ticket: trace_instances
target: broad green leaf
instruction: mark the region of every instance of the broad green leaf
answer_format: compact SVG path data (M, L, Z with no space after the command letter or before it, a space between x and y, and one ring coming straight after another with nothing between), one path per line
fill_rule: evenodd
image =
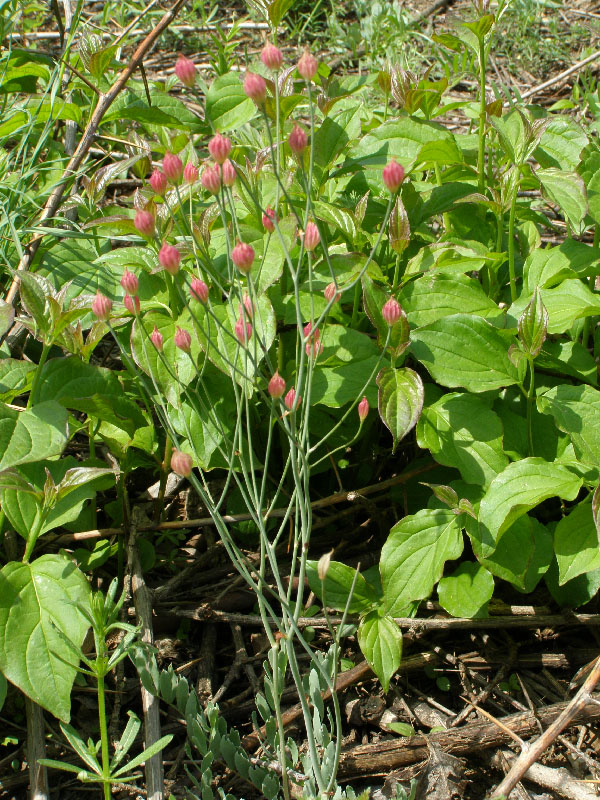
M205 127L200 118L194 114L178 99L172 96L161 92L153 91L151 95L152 104L149 105L145 94L138 95L132 91L128 91L117 98L102 120L102 124L124 120L129 120L152 126L162 126L173 129L180 129L184 127L191 132L201 132Z
M588 143L588 138L581 126L573 119L565 116L554 116L547 121L538 145L533 155L543 169L550 167L573 171L578 167L583 149Z
M450 275L438 272L432 272L406 284L401 290L397 298L407 315L411 327L421 327L435 322L440 318L459 313L476 315L490 319L495 319L501 316L502 312L494 302L486 295L478 281L461 274Z
M541 184L543 192L551 201L559 206L575 229L579 233L581 229L581 225L588 209L585 185L581 177L574 172L551 168L547 169L538 169L535 173Z
M50 294L48 283L39 275L27 272L23 272L23 274L20 278L19 291L22 305L26 312L31 316L35 323L37 330L43 335L47 332L50 326L50 321L46 305L46 297Z
M553 373L557 373L574 377L584 382L596 385L598 381L596 363L590 352L578 342L564 341L546 341L536 360L536 369L545 369Z
M205 106L207 120L219 131L231 130L239 127L253 118L256 112L256 107L253 101L248 98L244 91L240 73L231 71L216 78L211 85L207 93Z
M356 104L343 110L334 116L326 116L315 132L312 145L315 165L324 170L332 166L336 159L348 143L357 139L360 133L361 104Z
M559 582L561 586L580 575L600 568L600 551L597 533L593 515L592 504L588 503L580 503L566 516L559 521L554 533L554 547L559 569Z
M67 411L56 402L51 401L37 404L29 410L18 411L0 403L0 469L6 469L13 466L54 457L61 454L67 442Z
M377 377L378 393L378 407L381 418L392 434L393 440L392 453L401 439L416 425L422 410L424 398L424 387L420 377L414 370L407 368L398 369L391 367L386 367L379 372Z
M377 597L367 583L364 577L360 574L356 575L356 570L342 563L335 561L330 562L325 581L325 595L323 597L322 584L317 571L318 561L307 561L307 576L311 590L326 606L342 612L346 609L350 590L356 577L352 598L348 606L348 612L359 614L372 609L377 602Z
M538 397L537 404L541 413L552 415L558 428L569 435L579 459L585 463L600 468L600 392L589 386L558 385Z
M549 316L548 329L548 334L562 333L568 331L575 321L579 319L600 314L600 296L592 292L581 280L574 279L564 281L561 285L554 288L542 290L540 294ZM513 313L511 308L509 313Z
M15 313L13 305L11 303L7 303L3 300L0 300L0 336L4 336L9 331L13 324Z
M559 574L557 562L555 558L545 576L545 582L552 596L559 607L577 608L589 602L597 593L600 586L600 569L590 571L576 577L561 586L558 582Z
M547 335L549 314L543 303L539 290L536 287L531 300L528 304L519 318L518 329L521 342L525 351L535 358L541 350Z
M70 650L65 647L56 627L77 646L82 645L89 623L74 604L89 605L89 586L85 577L66 556L55 554L42 556L31 564L9 562L0 572L0 669L6 677L26 695L61 720L67 722L70 716L70 695L76 672L77 660Z
M8 688L8 684L6 679L4 675L0 672L0 711L2 710L6 697Z
M482 392L518 383L518 371L507 355L512 338L497 329L480 316L457 314L440 319L429 325L416 329L411 333L412 351L417 359L425 366L436 381L451 388L462 386L471 392Z
M503 450L503 427L499 417L488 405L477 396L459 393L450 393L442 396L437 402L425 406L417 427L417 440L420 447L430 450L435 459L443 465L457 468L466 482L487 486L499 472L503 471L508 464L508 459Z
M23 393L30 385L33 377L32 373L37 369L37 365L31 362L17 359L6 358L0 360L0 400L9 402L18 395Z
M481 247L474 248L447 242L439 242L420 248L416 255L409 260L405 272L405 277L436 270L455 273L473 272L480 269L489 261L495 261L497 257L491 257L488 251Z
M488 616L488 604L493 594L494 586L494 580L489 571L476 562L462 562L454 572L440 580L437 588L440 605L450 614L455 617L479 618Z
M402 654L402 635L398 626L390 616L380 616L377 611L373 611L365 616L360 622L358 630L358 639L359 645L366 659L377 676L383 688L384 692L388 692L390 680L400 666Z
M526 260L523 268L524 282L523 294L528 298L532 295L536 287L543 289L550 288L559 284L566 279L592 277L597 274L600 257L600 250L582 242L572 239L568 239L559 246L535 249Z
M445 562L459 557L463 549L463 537L458 518L451 510L424 509L414 515L408 516L393 526L381 553L380 568L384 593L384 607L387 614L395 616L412 602L428 598L437 582L442 575Z
M528 158L535 146L532 136L531 124L521 109L514 108L506 114L500 117L490 116L490 121L497 133L500 144L504 152L514 165L520 165Z
M80 107L74 103L68 103L59 99L51 100L44 100L37 96L29 100L19 108L9 113L0 125L0 138L6 137L16 133L22 128L28 128L32 125L43 125L51 119L55 121L62 120L70 120L80 124L82 113Z
M494 550L501 536L519 517L549 498L557 496L570 501L575 500L583 480L563 465L548 462L541 458L531 457L509 464L504 471L494 478L481 502L479 512L479 534L482 545L481 550L484 557L489 556Z
M502 535L495 550L487 558L482 555L477 522L468 520L466 526L472 542L474 553L481 564L494 575L513 584L519 591L532 592L547 571L553 558L553 546L552 535L544 525L528 515L522 515Z
M311 403L318 403L333 408L340 408L366 394L370 404L375 405L377 397L375 391L374 379L381 360L379 356L371 356L365 359L347 362L332 367L322 366L318 363L313 373L311 385Z

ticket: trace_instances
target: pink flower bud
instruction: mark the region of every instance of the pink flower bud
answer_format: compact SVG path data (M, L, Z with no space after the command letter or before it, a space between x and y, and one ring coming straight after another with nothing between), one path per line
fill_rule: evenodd
M337 291L335 283L332 282L326 286L324 290L324 296L327 302L338 302L341 297L341 292Z
M311 81L316 75L318 68L318 63L316 58L306 49L298 62L297 68L300 75L303 78L307 81Z
M170 464L172 471L176 474L182 477L189 477L192 471L193 465L193 461L190 455L176 449L172 451Z
M289 136L288 141L291 151L299 156L304 151L308 143L307 133L297 124L295 124L293 129Z
M320 339L320 332L317 326L313 330L312 323L308 322L304 327L303 332L305 340L309 340L313 338L317 340Z
M397 322L401 315L401 306L392 296L383 306L381 310L381 314L385 322L390 326Z
M151 187L156 194L162 196L165 194L167 187L167 179L165 175L159 169L155 169L152 174L149 180Z
M130 314L135 315L135 313L140 311L140 301L138 296L132 297L129 295L125 295L123 302L125 307Z
M276 372L269 381L268 388L269 395L273 398L278 399L282 397L285 391L285 381L279 374L277 370Z
M308 222L304 234L304 246L307 251L313 251L320 242L320 236L319 231L317 227L314 222Z
M143 210L137 210L134 220L134 226L139 232L148 237L152 236L154 232L155 222L154 216L151 212Z
M323 352L323 343L316 336L313 340L309 341L305 344L305 351L307 356L310 357L317 358L319 354Z
M220 170L218 165L211 166L206 164L202 172L201 181L204 188L211 193L216 195L220 192L221 181Z
M254 311L254 307L250 297L247 293L244 293L242 300L242 303L238 305L238 313L243 317L243 308L245 310L245 314L250 318L252 318Z
M270 233L274 232L275 228L274 222L278 219L274 210L274 209L269 206L265 210L264 214L262 216L262 223L265 229Z
M254 250L251 245L238 241L232 252L232 260L236 267L243 273L248 273L250 270L254 261L255 255Z
M102 321L106 321L109 319L112 307L112 303L110 299L97 291L96 297L92 303L91 308L92 311L97 318Z
M233 186L235 182L237 177L237 173L232 161L228 159L223 162L221 169L222 181L225 186L229 187Z
M300 395L297 396L294 388L291 388L285 396L284 401L285 407L290 411L294 410L294 405L296 408L300 405L301 399Z
M262 76L250 72L246 72L243 88L247 96L251 99L259 106L265 102L266 96L266 84Z
M189 353L191 349L191 335L187 330L177 327L175 335L174 340L176 347L187 353Z
M266 67L272 71L276 72L281 68L283 60L283 55L280 49L268 41L261 52L261 60Z
M191 283L190 289L190 293L193 299L195 299L203 303L206 303L208 299L209 291L208 287L205 282L197 278L194 278Z
M369 412L369 403L365 395L359 403L357 409L360 422L363 422L366 418Z
M240 341L241 344L245 344L250 338L252 334L252 326L250 322L245 322L240 316L235 325L234 330L236 338Z
M185 182L190 185L194 184L198 179L198 169L192 162L188 162L185 167L183 173L183 177Z
M150 336L150 338L153 344L158 351L162 351L164 343L164 338L158 329L156 325L155 325L153 330Z
M404 168L393 159L387 163L383 170L383 180L385 185L390 192L394 193L398 190L402 183L404 178Z
M228 157L230 153L232 146L231 140L227 137L217 132L211 139L208 144L208 149L210 154L216 163L223 164Z
M178 59L175 66L175 72L178 78L186 87L190 88L194 86L196 79L196 68L193 61L187 58L181 54Z
M159 252L159 261L162 267L168 271L172 275L177 274L180 264L180 253L176 247L164 242Z
M128 294L133 295L137 295L139 288L139 281L136 275L130 271L126 268L121 279L120 283L123 288Z
M163 159L163 170L164 174L168 180L174 183L180 179L182 173L183 167L181 159L176 155L169 152L166 152Z

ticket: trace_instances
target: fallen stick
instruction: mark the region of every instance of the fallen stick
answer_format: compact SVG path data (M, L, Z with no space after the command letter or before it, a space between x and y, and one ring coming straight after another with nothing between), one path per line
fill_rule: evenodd
M565 768L555 768L537 764L533 764L522 777L545 789L549 789L569 800L597 800L597 795L594 789L581 782L575 781L572 774ZM510 767L514 764L517 756L509 750L503 750L501 754ZM498 759L495 755L492 761L493 766Z
M570 702L562 704L563 708L547 729L538 738L533 744L524 749L514 763L509 772L498 786L491 796L491 800L502 800L506 797L527 771L540 757L543 753L555 740L562 731L581 715L582 710L591 705L597 710L595 716L600 716L600 704L597 699L593 702L591 693L600 679L600 658L598 658L595 665L590 674L581 688Z
M432 742L446 752L458 755L463 755L506 744L512 737L492 722L477 721L463 726L427 736L420 735L356 747L340 756L339 774L345 778L386 775L391 771L429 758L428 742ZM539 724L550 727L566 710L571 703L564 702L542 707L535 710L511 715L501 718L502 725L515 735L523 738L539 731ZM584 719L600 718L600 693L589 696L568 721L568 726Z
M588 64L600 58L600 49L586 58L576 63L567 69L541 84L525 92L521 95L521 99L525 100L554 85L561 82Z

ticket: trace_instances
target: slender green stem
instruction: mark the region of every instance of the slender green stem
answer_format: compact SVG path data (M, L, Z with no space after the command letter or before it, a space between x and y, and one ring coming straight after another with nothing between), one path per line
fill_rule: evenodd
M155 505L154 514L154 519L157 521L161 519L164 508L164 500L167 480L170 469L170 462L172 451L172 441L169 435L167 434L165 445L164 456L161 469L159 488L158 494Z
M30 408L37 400L42 370L45 363L51 347L51 344L44 342L41 355L34 376L31 390L27 404L27 408Z
M481 40L479 49L480 91L479 139L478 166L479 190L482 194L485 190L485 136L486 114L486 58L485 45L483 40Z
M526 410L528 439L528 455L533 458L534 455L533 430L532 428L533 408L533 403L535 392L535 383L534 360L531 356L529 360L530 378L530 382L527 395L527 406Z
M290 800L289 780L287 770L285 744L285 733L281 708L281 697L279 683L279 650L278 645L276 642L272 651L274 656L273 661L273 691L278 733L279 745L279 756L282 772L282 779L284 800Z
M24 563L28 563L36 543L47 517L47 512L46 514L42 508L39 513L38 517L33 527L30 531L27 539L25 551L22 561Z
M110 766L108 740L108 733L106 715L105 696L104 673L97 673L98 708L101 745L102 770L103 780L104 800L110 800Z
M516 172L514 189L512 193L509 217L508 238L508 253L509 265L510 287L511 299L513 303L517 299L515 269L515 249L514 245L515 229L515 221L517 198L520 181L518 171L519 167L515 167Z

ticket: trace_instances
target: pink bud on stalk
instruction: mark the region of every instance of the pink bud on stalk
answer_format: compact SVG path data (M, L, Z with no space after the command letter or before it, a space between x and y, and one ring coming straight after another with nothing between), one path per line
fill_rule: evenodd
M313 338L317 340L320 338L320 332L318 327L313 328L310 322L305 325L303 329L303 333L305 340L309 340Z
M264 65L269 69L274 72L278 71L281 67L283 62L283 55L281 50L271 43L267 41L261 53L261 59Z
M144 210L137 210L134 220L134 226L139 232L148 237L153 236L155 225L155 220L154 216L151 212Z
M172 452L170 464L172 471L176 474L182 477L189 477L192 471L193 465L193 461L190 455L176 449Z
M320 242L320 237L319 230L313 221L307 223L304 235L304 246L307 251L312 252Z
M165 175L159 169L155 169L152 174L149 180L151 187L156 194L162 196L165 194L167 187L167 179Z
M165 242L164 242L159 252L159 261L162 267L168 271L171 275L177 274L180 264L180 253L176 247Z
M224 186L229 187L233 186L237 178L237 173L235 168L233 164L230 159L225 160L221 167L221 173L222 181Z
M203 187L208 191L216 195L219 193L221 184L221 178L219 165L215 164L214 166L206 165L205 166L202 172L201 181Z
M383 180L386 187L391 193L395 193L400 187L404 178L404 169L394 158L383 168Z
M176 347L187 353L189 353L191 349L191 335L187 330L177 327L175 335L174 340Z
M164 174L168 180L174 183L180 179L182 173L183 167L182 161L178 156L167 151L163 158L163 170Z
M241 344L246 344L250 338L252 334L252 326L250 322L245 322L240 315L237 321L234 329L235 335Z
M275 225L274 222L276 221L277 217L274 209L269 206L265 210L262 216L262 223L264 227L268 232L273 233L275 229Z
M300 155L306 149L308 142L307 133L297 124L295 124L293 129L288 138L288 143L293 153Z
M250 318L252 318L254 311L254 307L251 299L247 293L244 293L242 300L242 303L238 305L238 313L243 317L243 308L245 310L245 314Z
M123 302L125 307L130 314L135 315L135 313L140 311L140 301L138 296L133 297L129 295L125 295Z
M183 173L183 177L185 182L190 185L194 184L198 179L198 174L199 174L197 166L190 162L188 162L185 167Z
M180 54L175 66L175 72L179 80L188 88L190 88L194 86L196 79L196 68L193 61Z
M369 403L365 395L359 403L357 408L359 419L361 423L365 420L368 415L369 411Z
M394 325L397 322L401 315L401 306L392 296L383 306L381 310L381 314L385 322L390 326Z
M279 374L277 370L276 372L271 378L268 385L268 391L270 396L275 399L278 399L282 397L285 391L285 381Z
M251 72L246 72L243 88L247 96L259 106L265 103L266 96L266 85L265 81L261 76Z
M232 260L236 267L242 272L247 274L251 269L255 255L254 250L251 245L238 241L232 252Z
M302 78L307 81L311 81L316 75L318 68L318 60L306 49L297 64L298 71Z
M203 303L206 303L208 299L209 291L207 284L203 281L197 278L194 278L191 283L190 288L190 293L193 299L195 299Z
M153 330L150 336L150 338L153 344L158 351L162 351L164 343L164 338L158 329L156 325L155 325Z
M284 403L286 407L289 411L292 411L294 407L294 404L296 404L296 408L300 405L301 399L300 395L297 396L295 389L292 387L286 394L284 399ZM296 396L298 401L296 403Z
M123 288L128 294L133 296L137 295L139 288L139 281L136 275L130 271L126 268L121 279L120 283Z
M310 357L317 358L323 350L323 345L319 338L315 337L314 339L307 342L305 346L305 351L307 356Z
M332 282L326 286L324 290L324 296L327 302L338 302L341 297L341 292L337 291L335 283Z
M216 133L211 139L208 144L208 149L210 154L216 163L223 164L228 157L231 151L232 145L231 141L228 137L224 136L220 133Z
M92 303L91 308L92 311L97 318L102 321L106 321L109 319L112 307L112 303L110 299L97 291L96 297Z

